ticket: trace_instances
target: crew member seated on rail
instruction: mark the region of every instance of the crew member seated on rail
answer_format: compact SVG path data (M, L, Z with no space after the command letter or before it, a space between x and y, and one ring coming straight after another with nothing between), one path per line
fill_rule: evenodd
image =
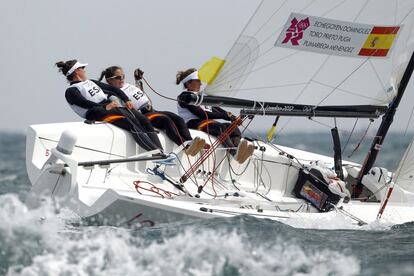
M189 105L178 100L178 113L184 120L189 128L203 131L214 136L218 136L225 131L232 123L222 123L215 120L220 119L228 121L233 121L237 118L231 113L226 111L219 107L214 107L201 105L199 106ZM223 144L239 163L244 163L253 153L255 147L246 140L241 138L241 132L237 127L223 142ZM200 93L201 86L201 82L198 77L198 73L195 68L191 68L184 71L179 71L176 76L176 85L182 84L185 90L181 93L179 97L185 93Z
M182 118L172 112L166 111L158 111L154 109L151 101L143 91L142 82L143 71L137 68L134 72L134 76L138 85L141 86L140 88L134 85L124 82L125 75L123 69L118 66L110 66L103 71L98 81L102 81L104 77L106 82L112 86L121 89L131 100L135 109L139 111L147 117L153 126L159 129L164 130L166 134L175 144L180 145L189 144L185 151L189 155L194 156L200 152L204 148L205 140L197 137L193 140L189 130ZM192 141L189 143L186 141Z
M104 121L115 125L130 132L137 143L143 148L148 151L155 150L162 150L162 146L154 129L147 118L133 109L133 104L123 91L119 89L98 81L88 79L85 70L86 64L81 63L76 60L70 60L65 62L61 61L57 62L56 65L69 82L70 84L65 93L65 97L72 110L82 118L93 121ZM115 96L121 98L126 104L126 108L119 107L117 103L109 100L109 96Z

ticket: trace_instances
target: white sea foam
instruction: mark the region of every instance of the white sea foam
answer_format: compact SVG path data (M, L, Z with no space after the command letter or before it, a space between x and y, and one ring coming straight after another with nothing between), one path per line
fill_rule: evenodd
M56 216L53 204L49 203L38 209L30 210L14 195L1 196L0 220L9 222L0 224L0 237L3 244L2 254L7 257L8 275L22 275L27 276L44 275L195 275L354 275L360 272L360 264L356 257L332 250L321 250L315 251L294 242L284 241L281 234L275 233L274 239L257 244L240 231L229 232L224 230L200 229L190 225L183 228L173 236L162 234L162 240L145 240L145 233L134 233L127 229L108 227L80 227L72 231L65 225L61 214Z
M238 271L239 275L326 275L330 274L339 275L353 275L359 272L360 268L356 259L337 252L328 251L316 252L305 252L303 248L281 242L265 247L255 247L243 240L241 236L235 233L222 235L211 230L198 232L192 229L160 243L154 242L146 247L142 245L137 247L127 243L130 238L126 231L121 234L110 231L101 232L97 235L85 237L80 240L66 241L54 248L55 252L35 257L32 265L26 267L21 271L21 275L143 275L221 275L227 270Z
M17 195L12 194L0 195L0 245L0 261L2 270L9 265L18 264L30 261L31 255L39 251L44 244L48 244L52 245L58 237L56 234L58 229L62 226L62 221L58 219L49 204L35 210L28 210L25 204L20 201ZM46 221L44 218L48 218Z
M144 241L132 236L130 232L124 229L101 227L82 234L80 238L65 239L58 243L50 245L45 254L40 254L33 259L33 263L20 270L10 268L9 275L17 274L26 276L39 275L204 275L333 275L354 275L360 272L360 265L356 258L335 251L325 250L318 252L309 251L300 246L288 243L276 238L267 244L257 245L247 240L246 236L234 232L226 233L218 231L189 228L183 232L160 241L154 241L147 246Z
M363 230L378 231L389 230L393 224L390 222L385 220L377 221L362 225L358 225L358 222L354 220L349 217L339 213L332 212L330 216L325 216L321 218L317 216L313 217L299 217L290 219L284 223L296 228L311 229L338 230Z

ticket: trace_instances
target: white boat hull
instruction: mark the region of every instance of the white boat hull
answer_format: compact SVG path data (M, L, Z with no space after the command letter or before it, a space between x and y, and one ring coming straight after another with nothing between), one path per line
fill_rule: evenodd
M327 220L337 217L342 217L351 224L375 222L380 206L380 202L362 202L353 200L348 203L342 203L328 212L320 212L309 203L294 196L292 192L297 179L299 170L298 161L288 155L294 155L303 165L315 160L332 162L332 158L320 155L284 147L275 147L259 142L255 142L257 149L250 161L240 165L233 160L227 158L224 150L220 148L199 167L196 172L184 185L185 193L160 176L154 175L147 169L153 169L157 165L151 161L117 163L106 166L79 166L80 162L99 160L109 160L139 156L149 156L144 150L138 147L128 133L108 124L90 125L82 123L64 123L32 126L27 133L27 168L29 177L33 185L28 201L29 206L36 206L42 196L51 197L80 216L96 223L130 227L143 227L195 218L230 217L240 215L246 215L288 223L292 221ZM410 201L410 196L397 189L384 214L383 219L391 224L396 224L414 221L414 206ZM184 155L180 148L167 139L161 132L159 136L166 152L174 152L178 161L176 166L160 166L163 176L176 183L190 165L195 163L198 157L190 158ZM61 134L68 129L77 134L78 138L72 154L64 154L56 150ZM193 137L200 136L212 143L214 139L201 132L192 131ZM299 224L292 225L307 227L307 223ZM377 195L380 200L385 191ZM198 190L200 186L204 186L202 192ZM358 166L348 162L343 162L349 165ZM214 174L214 183L210 181Z

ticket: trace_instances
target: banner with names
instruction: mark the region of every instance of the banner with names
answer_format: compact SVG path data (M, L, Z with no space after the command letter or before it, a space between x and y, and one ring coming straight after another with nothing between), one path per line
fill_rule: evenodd
M275 44L276 47L282 47L305 51L334 55L357 57L387 57L396 39L401 26L378 26L342 21L296 13L292 13L286 23Z

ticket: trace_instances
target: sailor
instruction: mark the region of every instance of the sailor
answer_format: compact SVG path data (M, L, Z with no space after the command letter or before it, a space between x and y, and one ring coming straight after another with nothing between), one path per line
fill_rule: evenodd
M215 120L220 119L228 121L234 121L237 117L231 113L226 111L219 107L215 107L200 105L199 106L191 105L178 101L178 113L184 120L189 128L203 131L214 136L218 136L225 131L232 123L222 123ZM255 147L244 139L241 139L241 133L237 127L223 142L223 144L240 164L246 161L253 153ZM195 68L191 68L184 71L179 71L176 76L176 85L183 84L184 90L179 97L186 93L200 93L201 86L201 82L198 77L198 73Z
M106 82L112 86L121 89L131 100L134 108L146 116L152 125L157 128L165 131L167 136L177 145L183 145L188 144L188 145L185 151L188 155L195 156L204 148L205 140L197 137L193 140L189 130L182 118L172 112L166 111L160 111L154 110L152 103L142 88L142 77L144 72L138 68L134 72L136 82L140 88L134 85L124 82L124 72L122 68L118 66L112 66L105 69L102 73L99 80L102 81L105 77Z
M88 65L81 63L76 60L70 60L65 62L61 61L57 62L56 65L61 73L65 75L70 84L69 88L66 90L65 97L72 110L83 118L92 121L101 121L108 122L117 126L130 132L137 143L143 148L148 151L155 150L162 150L162 146L154 129L149 123L145 124L144 120L148 120L141 114L133 110L133 103L125 94L122 90L101 82L87 79L85 68ZM109 99L110 96L115 96L121 98L126 104L126 108L119 107L118 103Z

